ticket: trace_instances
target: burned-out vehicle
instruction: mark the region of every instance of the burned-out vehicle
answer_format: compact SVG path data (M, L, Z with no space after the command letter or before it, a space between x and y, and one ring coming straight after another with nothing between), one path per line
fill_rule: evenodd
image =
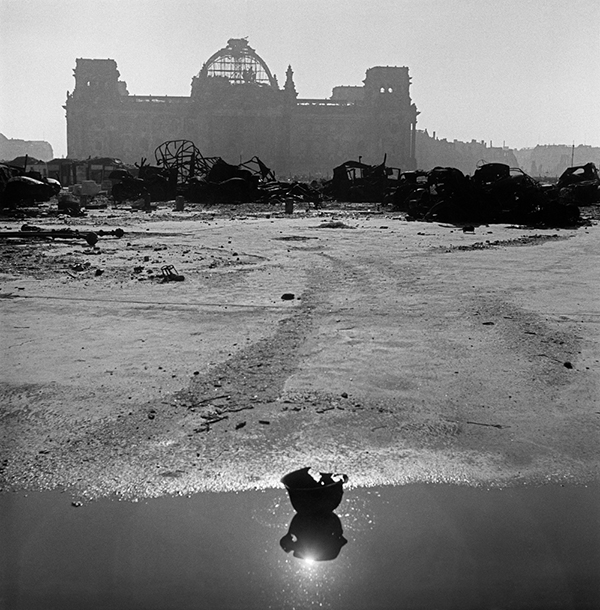
M590 162L584 165L567 168L560 177L557 184L559 198L564 201L579 205L587 205L600 202L600 175L595 164Z
M49 200L60 193L61 187L60 183L56 180L51 178L44 178L40 175L31 176L31 172L26 174L20 173L19 169L8 166L2 166L0 169L0 207L7 208L15 208L21 206L29 206L34 205L39 202L45 202Z
M148 191L151 201L166 201L170 199L174 199L177 195L177 173L172 169L164 168L146 163L146 159L142 159L141 165L137 165L138 169L138 179L142 180L147 191Z
M256 187L251 181L241 177L232 177L219 182L210 181L205 178L194 178L190 180L187 190L185 192L185 198L191 202L212 204L217 203L242 203L254 201L258 198Z
M127 170L115 170L109 174L108 178L113 184L111 191L112 197L115 203L121 203L125 201L131 201L149 197L149 193L143 180L134 176Z
M186 193L186 198L190 201L202 203L244 203L261 199L259 188L266 180L272 178L272 171L256 157L246 162L236 165L229 164L221 158L212 158L210 166L204 175L196 176L190 179Z
M146 164L146 160L142 159L141 164L136 166L138 175L134 176L128 169L120 169L114 170L109 174L108 178L112 183L111 195L117 204L127 200L134 200L147 197L151 201L166 201L170 199L174 199L177 194L176 182L172 172L159 167Z
M6 186L11 179L17 176L22 175L22 170L7 164L0 164L0 207L4 207L4 195Z
M579 209L570 202L558 199L539 182L518 168L512 168L502 163L491 163L480 166L473 175L472 179L482 206L484 222L503 223L517 223L540 226L572 226L580 220Z
M457 221L466 220L473 215L474 198L472 185L468 178L460 170L450 167L436 167L429 171L417 170L403 173L400 178L399 185L393 193L391 200L392 208L399 211L403 211L408 213L409 218L423 220Z
M407 172L401 176L400 185L394 193L392 204L394 209L407 212L409 219L463 223L514 223L551 226L571 226L579 220L579 208L556 198L537 181L520 170L501 163L489 163L479 166L472 176L466 176L456 168L446 167L437 167L429 171Z
M394 210L409 212L414 205L419 199L428 189L427 183L428 179L428 172L424 170L403 171L400 175L396 187L392 189L386 196L385 203L389 204Z
M430 207L425 214L424 219L431 220L451 221L452 220L469 222L471 217L476 214L476 202L472 185L468 177L455 167L435 167L429 172L427 181Z
M401 174L400 168L386 167L386 158L383 163L376 165L368 165L361 161L349 160L334 168L332 179L324 183L323 190L325 195L338 201L359 202L383 202L392 190L398 185Z
M518 168L514 168L502 163L486 163L477 168L472 177L478 201L478 210L481 214L483 221L498 223L506 222L511 223L526 223L530 221L536 210L546 202L544 192L539 182L528 175Z

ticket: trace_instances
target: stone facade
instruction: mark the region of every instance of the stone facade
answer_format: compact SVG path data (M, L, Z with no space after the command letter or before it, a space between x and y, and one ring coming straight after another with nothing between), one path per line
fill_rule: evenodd
M336 86L330 99L304 99L297 96L291 66L287 70L285 84L281 89L265 63L243 39L230 39L226 47L213 55L193 79L191 95L187 97L130 95L113 59L77 59L75 71L75 88L67 97L66 105L68 154L69 158L116 157L130 163L146 158L153 164L155 148L167 140L185 139L193 141L205 156L221 156L230 163L238 163L257 155L280 176L293 175L328 175L334 167L347 160L362 157L363 162L372 164L381 163L386 155L388 165L408 170L416 167L416 122L418 113L409 93L410 79L407 67L373 67L367 70L363 87Z

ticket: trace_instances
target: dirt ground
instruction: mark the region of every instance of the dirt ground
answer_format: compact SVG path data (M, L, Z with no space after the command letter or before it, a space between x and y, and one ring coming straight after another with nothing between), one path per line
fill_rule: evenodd
M31 218L26 221L45 228L124 229L124 237L102 236L94 248L81 239L0 240L0 488L16 490L70 487L88 498L116 493L128 499L209 490L237 490L275 486L284 473L304 465L350 474L350 485L440 481L489 486L546 481L588 481L600 475L600 297L599 228L597 220L576 229L532 229L503 225L478 226L472 233L451 225L411 222L368 206L285 215L280 208L189 208L181 213L164 204L152 213L108 209L89 212L85 218ZM160 267L171 263L186 280L163 283ZM2 218L0 230L17 230L25 222Z

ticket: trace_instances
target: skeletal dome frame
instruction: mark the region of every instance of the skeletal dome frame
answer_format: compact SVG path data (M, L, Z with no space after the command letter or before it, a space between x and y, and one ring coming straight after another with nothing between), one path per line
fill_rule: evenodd
M270 86L274 88L279 88L276 81L264 60L249 45L246 39L232 39L228 40L227 46L213 54L204 65L198 76L203 77L219 77L226 78L232 84L257 84L263 86Z

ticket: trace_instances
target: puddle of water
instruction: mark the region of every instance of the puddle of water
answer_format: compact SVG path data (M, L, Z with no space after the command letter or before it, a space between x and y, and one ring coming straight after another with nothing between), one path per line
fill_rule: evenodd
M355 609L390 608L465 609L600 608L600 483L586 486L550 486L484 490L466 487L426 485L347 490L336 514L313 524L297 520L288 534L294 513L284 490L158 498L137 503L102 499L73 508L69 494L56 492L0 494L1 607L13 610L88 608L158 609L310 608ZM311 562L294 557L290 546L298 546L307 538L327 538L327 553L336 559Z

